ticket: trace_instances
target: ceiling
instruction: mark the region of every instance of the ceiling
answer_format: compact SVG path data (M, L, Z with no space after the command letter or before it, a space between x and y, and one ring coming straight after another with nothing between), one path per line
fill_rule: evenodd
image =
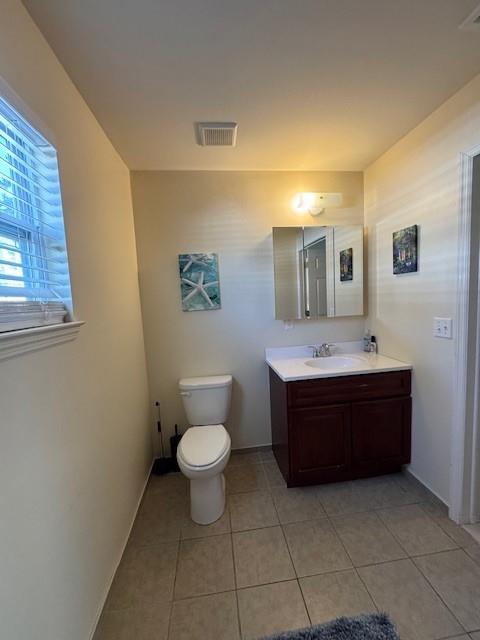
M23 0L26 6L125 162L132 169L316 170L362 170L480 71L480 32L460 31L458 27L480 0ZM236 148L202 148L195 143L194 122L200 120L233 120L239 123Z

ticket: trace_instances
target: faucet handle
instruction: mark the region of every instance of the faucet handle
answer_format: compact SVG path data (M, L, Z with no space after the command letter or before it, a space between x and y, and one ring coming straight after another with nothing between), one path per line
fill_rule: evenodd
M331 355L330 350L330 348L336 346L332 343L322 343L320 347L319 347L317 351L319 356L322 357L327 357Z
M317 358L319 354L319 347L315 345L309 345L308 349L309 348L311 348L313 351L312 356L313 358Z

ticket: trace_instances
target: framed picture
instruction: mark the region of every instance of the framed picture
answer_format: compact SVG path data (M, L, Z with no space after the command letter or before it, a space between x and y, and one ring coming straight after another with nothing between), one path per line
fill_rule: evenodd
M340 281L342 282L353 281L353 248L348 248L340 251Z
M216 253L196 253L192 254L179 254L179 270L181 291L182 311L194 311L213 310L221 308L221 304L219 280L218 257Z
M397 275L414 272L418 270L417 258L418 254L417 245L417 225L413 225L393 233L393 274Z

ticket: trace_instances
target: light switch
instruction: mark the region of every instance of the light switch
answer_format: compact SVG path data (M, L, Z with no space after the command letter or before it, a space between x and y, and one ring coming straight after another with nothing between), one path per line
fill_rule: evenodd
M284 330L286 331L290 331L294 329L294 322L289 320L285 321L284 322Z
M433 335L438 338L451 339L452 337L452 318L444 318L434 317L434 326Z

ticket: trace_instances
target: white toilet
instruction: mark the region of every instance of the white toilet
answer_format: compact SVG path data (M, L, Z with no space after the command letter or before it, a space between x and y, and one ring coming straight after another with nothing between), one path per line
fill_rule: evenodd
M232 388L232 375L222 375L180 379L179 387L188 421L192 426L187 429L180 442L177 451L177 460L181 471L190 481L191 518L194 522L204 525L210 524L220 518L225 508L225 480L223 471L230 457L231 439L223 424L229 414Z

